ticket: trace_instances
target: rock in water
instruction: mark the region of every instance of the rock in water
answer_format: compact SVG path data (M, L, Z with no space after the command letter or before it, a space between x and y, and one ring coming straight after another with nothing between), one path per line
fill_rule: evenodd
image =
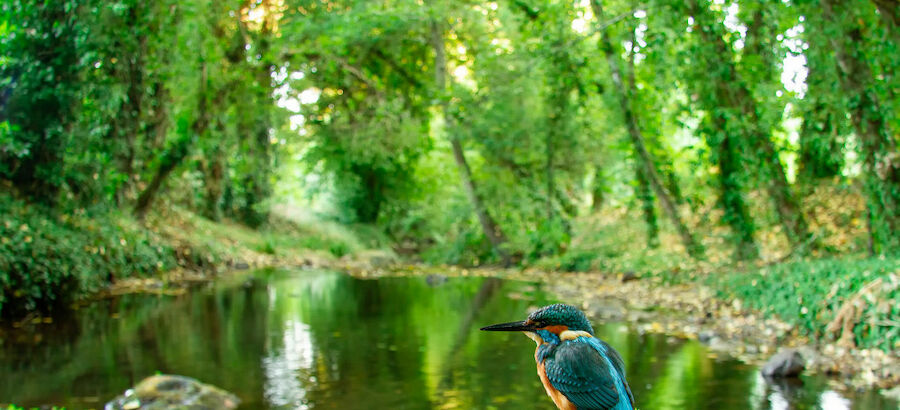
M155 375L144 379L135 386L106 404L104 410L136 410L179 409L192 410L235 409L240 401L235 395L214 386L202 383L195 379L176 375Z
M803 358L797 350L788 348L790 349L782 349L776 354L768 360L761 370L763 376L773 378L792 377L796 377L804 370L805 366Z
M439 286L445 284L448 280L447 276L439 274L430 274L425 277L426 282L429 286L434 287Z
M621 278L621 282L623 282L623 283L635 280L636 280L640 279L634 271L628 271L623 274Z

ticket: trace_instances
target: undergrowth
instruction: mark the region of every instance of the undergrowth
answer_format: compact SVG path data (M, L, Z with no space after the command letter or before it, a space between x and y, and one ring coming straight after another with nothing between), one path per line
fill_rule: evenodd
M96 290L115 278L150 275L177 265L174 250L158 237L137 226L133 221L115 213L76 210L71 213L57 213L43 207L0 196L0 309L0 317L16 316L40 308L47 310L65 304L78 295Z
M687 222L707 249L705 258L698 261L687 256L674 230L668 223L661 224L660 247L647 246L646 225L638 212L609 207L600 213L580 218L575 227L571 247L563 254L542 259L534 265L545 270L589 271L611 274L632 273L638 277L649 278L664 284L699 283L714 289L722 300L739 299L748 307L795 325L799 333L815 340L837 340L844 334L844 343L890 351L900 348L900 263L899 257L872 258L865 255L866 233L862 198L842 186L823 186L807 196L810 228L818 244L803 255L792 253L775 219L762 226L756 237L761 251L761 261L737 263L732 258L727 229L710 222L719 220L714 207L709 209L709 218L691 216ZM754 200L756 213L762 215L771 214L765 202Z
M749 307L769 315L774 315L796 326L800 333L818 340L833 340L840 337L845 326L850 326L854 345L865 347L873 347L888 351L900 349L900 258L873 259L828 259L795 261L754 269L744 273L730 272L706 276L705 282L717 291L720 297L727 300L738 298ZM835 322L836 317L843 308L844 316ZM834 321L834 328L830 331L825 328Z
M341 257L374 248L384 247L385 239L370 228L341 226L328 221L296 220L287 217L275 216L264 226L254 229L229 221L211 221L189 211L177 208L150 214L145 227L137 223L131 216L109 209L73 209L68 211L54 210L21 201L6 195L0 196L0 318L18 318L34 311L46 313L67 305L74 300L101 289L116 280L134 277L150 277L175 268L210 271L238 262L248 262L252 265L261 266L283 260L295 260L310 252L320 251L324 257Z

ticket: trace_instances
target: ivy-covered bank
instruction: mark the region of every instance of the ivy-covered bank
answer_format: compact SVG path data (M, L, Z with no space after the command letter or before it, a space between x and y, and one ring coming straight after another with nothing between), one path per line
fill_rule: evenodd
M727 300L740 299L749 307L770 316L774 316L795 325L800 334L819 341L836 341L844 347L876 348L889 352L900 350L900 258L840 259L829 258L787 262L745 271L706 276L705 282L718 290L718 297Z

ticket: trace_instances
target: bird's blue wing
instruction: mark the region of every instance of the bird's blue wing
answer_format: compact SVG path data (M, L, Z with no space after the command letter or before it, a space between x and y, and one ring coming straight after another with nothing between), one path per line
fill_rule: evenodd
M620 379L626 393L631 406L633 407L634 403L634 399L633 394L627 382L624 361L618 352L606 343L598 338L583 338L586 342L591 344L596 349L606 355Z
M624 367L621 357L610 347L597 338L580 337L574 340L564 342L557 347L551 356L544 361L544 367L550 384L564 395L579 409L592 410L633 409L633 398L624 376Z

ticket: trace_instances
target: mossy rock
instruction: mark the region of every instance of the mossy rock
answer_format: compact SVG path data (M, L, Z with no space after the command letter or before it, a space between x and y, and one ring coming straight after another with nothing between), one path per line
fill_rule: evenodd
M105 410L133 410L140 409L144 410L177 409L192 410L235 409L239 403L239 399L233 394L214 386L202 383L195 379L176 375L155 375L144 379L135 386L105 405Z

